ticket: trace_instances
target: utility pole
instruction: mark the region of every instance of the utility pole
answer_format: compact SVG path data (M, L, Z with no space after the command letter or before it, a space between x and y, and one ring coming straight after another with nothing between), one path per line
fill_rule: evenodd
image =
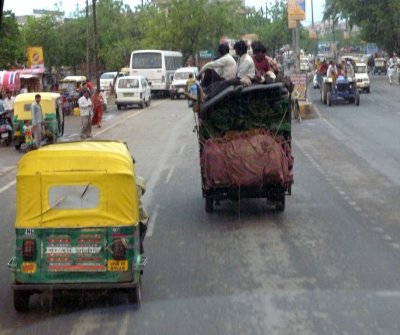
M91 76L90 65L89 45L89 7L88 0L86 0L86 76L88 80L89 80Z
M100 89L100 85L99 62L98 42L98 35L97 24L96 5L96 0L92 0L93 13L94 31L94 44L95 64L95 69L96 85L98 89Z

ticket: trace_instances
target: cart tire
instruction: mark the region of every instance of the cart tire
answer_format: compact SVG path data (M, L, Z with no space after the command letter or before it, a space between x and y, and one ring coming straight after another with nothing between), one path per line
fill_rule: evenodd
M326 102L328 106L332 106L331 94L332 93L328 92L327 91Z
M20 150L21 146L21 143L17 143L16 145L15 143L15 148L16 150Z
M136 287L130 290L128 294L128 301L131 305L132 303L136 309L139 309L141 306L141 281L140 279Z
M358 106L359 106L360 102L360 97L358 93L355 98L355 105Z
M121 110L122 106L119 104L117 104L117 110Z
M279 212L283 212L285 209L285 197L284 195L279 199L277 200L275 206L275 210Z
M208 213L212 213L214 209L214 200L215 199L211 198L206 197L205 200L205 211Z
M29 309L29 302L31 294L30 291L18 290L14 290L13 293L14 305L14 309L18 312L27 312Z

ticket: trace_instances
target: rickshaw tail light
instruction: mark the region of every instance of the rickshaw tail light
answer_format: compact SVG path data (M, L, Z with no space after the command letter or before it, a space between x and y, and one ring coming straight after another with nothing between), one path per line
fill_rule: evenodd
M126 249L124 244L122 240L120 239L116 240L115 239L112 245L112 250L113 258L116 260L121 260L126 259Z
M36 244L35 240L28 239L23 241L22 252L22 257L24 261L33 261L35 260L36 252Z

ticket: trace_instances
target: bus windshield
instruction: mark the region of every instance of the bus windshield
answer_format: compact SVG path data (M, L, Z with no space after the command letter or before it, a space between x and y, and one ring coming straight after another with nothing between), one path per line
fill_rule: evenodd
M145 53L141 53L133 54L132 57L132 68L135 69L147 69L162 68L162 60L161 53L149 52Z

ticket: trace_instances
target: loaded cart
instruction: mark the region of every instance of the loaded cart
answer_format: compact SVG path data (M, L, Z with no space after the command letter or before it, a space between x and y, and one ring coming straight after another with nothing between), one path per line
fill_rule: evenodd
M205 210L212 213L215 204L227 199L237 201L244 198L265 198L274 206L276 211L285 211L285 196L291 194L291 186L293 182L293 159L291 147L291 96L285 85L281 82L269 84L257 84L246 87L238 86L229 86L212 98L194 107L200 154L202 194L205 199Z

